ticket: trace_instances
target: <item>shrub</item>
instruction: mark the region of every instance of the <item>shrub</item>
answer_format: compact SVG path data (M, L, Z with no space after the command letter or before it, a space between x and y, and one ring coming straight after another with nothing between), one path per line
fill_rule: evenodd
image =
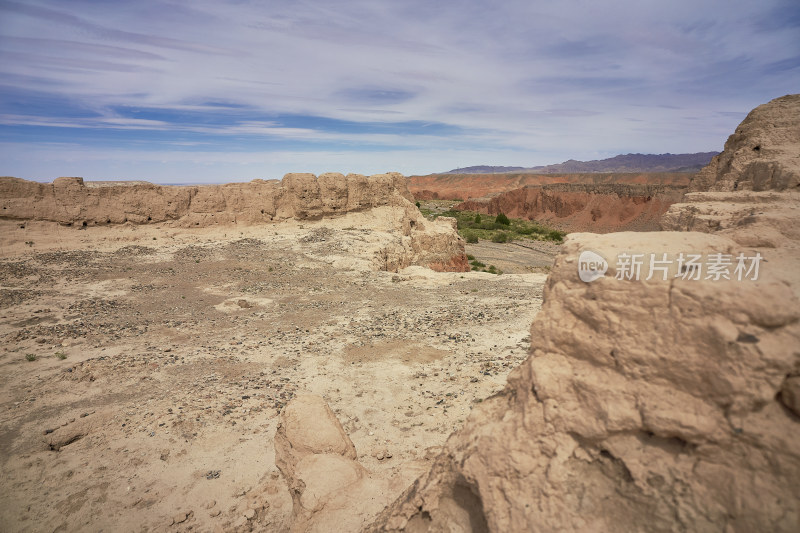
M473 260L471 263L471 265L475 268L482 268L486 266L485 264L477 260Z
M508 234L504 232L498 232L492 236L491 241L497 243L503 243L508 242Z
M62 360L66 359L67 355L63 351L59 351L55 353L55 355L58 359Z
M476 224L480 224L481 222L481 215L477 213L474 219L474 223Z
M415 204L417 208L420 208L421 206L421 204L418 200Z
M37 357L34 353L26 353L25 355L25 359L28 361L34 361L38 358Z
M467 243L474 244L478 243L479 241L478 236L474 233L470 232L469 234L465 232L464 237Z
M547 238L552 240L555 241L559 242L563 241L563 235L560 231L556 230L552 230L547 234Z
M471 261L475 260L475 257L473 255L469 254L467 254L467 258L470 262Z
M500 213L496 216L495 221L496 223L508 226L510 225L510 219L505 215L506 214Z

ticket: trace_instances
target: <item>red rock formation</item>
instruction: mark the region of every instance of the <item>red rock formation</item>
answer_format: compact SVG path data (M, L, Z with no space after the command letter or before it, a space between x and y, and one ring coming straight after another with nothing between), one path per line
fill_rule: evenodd
M540 186L564 183L591 185L609 184L648 185L658 185L684 187L688 185L691 175L687 173L640 173L624 174L614 173L592 174L551 174L506 173L502 174L436 174L425 176L411 176L408 180L408 188L417 200L444 199L474 199L522 188L526 186Z
M488 199L472 200L456 205L455 209L466 210L495 215L502 212L511 217L539 221L568 232L585 231L604 233L615 231L646 231L659 229L659 219L666 212L670 205L681 200L685 189L671 186L606 184L600 185L559 184L546 186L531 186L503 193Z
M433 270L439 272L469 272L471 268L466 254L461 254L450 258L448 262L431 263L427 266Z

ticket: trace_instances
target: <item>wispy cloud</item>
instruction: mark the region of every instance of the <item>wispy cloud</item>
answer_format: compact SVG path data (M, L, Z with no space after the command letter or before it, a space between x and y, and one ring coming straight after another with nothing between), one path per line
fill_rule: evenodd
M495 3L476 0L429 2L278 0L270 3L202 0L181 5L165 0L100 4L89 0L0 1L0 147L1 173L43 178L64 173L69 154L85 153L86 167L71 172L102 178L101 160L113 170L116 160L151 162L120 167L133 179L209 175L254 153L245 165L257 178L336 162L338 170L370 172L395 168L407 172L429 172L473 164L531 165L633 152L676 152L720 149L744 111L800 87L800 6L790 0L649 3L623 0L599 3L582 0L548 3L517 0ZM17 155L40 154L27 164ZM70 150L54 149L68 141Z

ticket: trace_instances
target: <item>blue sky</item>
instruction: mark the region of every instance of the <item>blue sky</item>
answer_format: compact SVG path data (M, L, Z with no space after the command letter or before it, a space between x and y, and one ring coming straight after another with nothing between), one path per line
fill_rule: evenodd
M725 140L750 109L773 98L800 91L800 5L797 0L725 1L680 0L442 1L316 0L138 2L0 0L0 174L47 181L64 174L94 179L145 179L156 182L220 182L279 178L286 172L428 173L477 164L533 166L571 159L599 159L622 153L677 153L721 150Z

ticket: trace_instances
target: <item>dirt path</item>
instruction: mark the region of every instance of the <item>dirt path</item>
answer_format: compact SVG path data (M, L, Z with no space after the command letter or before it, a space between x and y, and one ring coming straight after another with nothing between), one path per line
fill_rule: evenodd
M473 404L500 389L508 372L527 355L530 323L540 307L543 275L440 274L416 266L396 274L367 270L358 244L380 236L344 216L330 232L325 222L230 229L179 230L163 226L76 229L41 223L25 226L0 220L0 454L4 479L0 487L0 523L6 531L145 530L149 531L286 530L292 501L274 465L273 439L278 411L297 393L323 394L355 443L361 463L374 472L399 473L410 484L445 438L465 421ZM535 253L520 248L509 263L522 262Z
M533 241L515 241L511 243L496 243L489 241L481 240L478 244L466 244L466 252L487 265L493 264L505 273L517 274L526 273L547 273L553 262L559 246L551 242Z

